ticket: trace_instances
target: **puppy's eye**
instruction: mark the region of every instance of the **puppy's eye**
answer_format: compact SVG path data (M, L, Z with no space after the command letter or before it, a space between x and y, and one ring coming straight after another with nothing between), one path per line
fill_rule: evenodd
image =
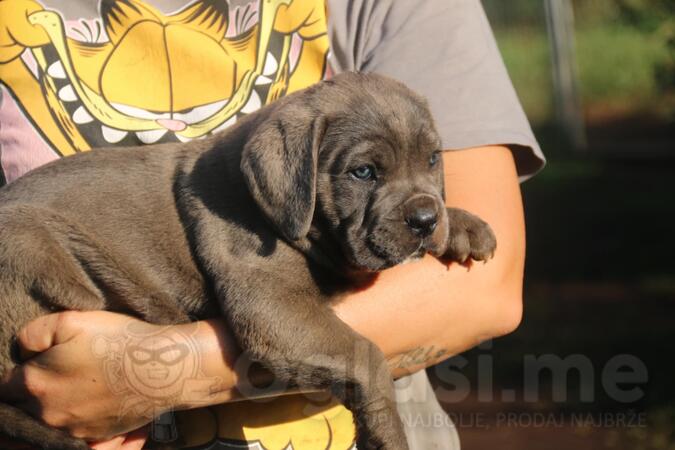
M349 172L354 178L364 181L374 179L375 177L375 171L373 166L369 165L364 165L354 169Z
M429 161L430 166L435 166L440 160L441 152L439 151L437 151L433 153L430 158Z

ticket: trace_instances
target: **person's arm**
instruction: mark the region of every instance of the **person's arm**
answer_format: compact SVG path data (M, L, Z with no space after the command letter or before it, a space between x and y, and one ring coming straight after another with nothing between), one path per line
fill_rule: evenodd
M511 150L496 146L444 153L447 205L464 208L480 216L493 227L498 241L495 257L486 264L474 264L469 268L457 264L445 265L431 257L385 271L370 288L350 295L335 308L338 315L358 332L375 342L390 360L394 376L399 376L430 365L473 346L482 340L508 333L517 327L521 319L522 303L521 297L524 259L524 223L519 185ZM119 412L125 397L112 393L105 383L106 375L100 361L91 355L94 337L120 335L131 319L122 315L99 311L95 312L53 314L33 322L20 333L19 342L28 352L43 352L23 365L0 390L0 397L13 401L51 425L61 428L76 436L88 438L104 438L135 429L151 419L133 414L120 419ZM202 361L202 371L205 377L220 377L210 392L202 391L191 394L175 407L187 408L216 404L237 399L237 385L241 381L236 366L238 351L221 319L200 322L193 338Z
M490 224L497 237L497 250L493 259L486 263L475 263L469 268L457 264L445 265L428 255L421 262L396 267L384 272L372 288L352 295L336 308L338 315L358 332L377 343L391 362L396 376L415 371L438 362L472 347L484 340L509 333L519 325L522 313L522 289L525 253L525 231L520 189L511 151L507 147L494 146L444 153L446 205L465 209L477 215Z

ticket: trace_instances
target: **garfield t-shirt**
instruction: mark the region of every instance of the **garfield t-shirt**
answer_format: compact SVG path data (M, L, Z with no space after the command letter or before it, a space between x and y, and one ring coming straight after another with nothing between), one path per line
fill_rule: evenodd
M543 157L520 106L500 58L488 25L478 0L428 0L417 2L386 0L329 1L330 21L326 22L326 6L322 0L162 0L4 0L0 4L0 184L14 180L31 169L55 159L98 147L125 146L196 139L230 126L240 117L283 95L305 87L342 70L374 71L397 78L428 98L446 149L458 149L487 144L512 144L521 176L532 174L543 165Z
M100 1L8 0L0 3L0 76L2 101L0 105L0 161L4 178L10 182L31 169L52 160L97 147L126 146L197 139L227 127L240 117L285 94L309 86L330 74L326 61L328 42L323 2L307 1L231 1L157 2L138 0Z

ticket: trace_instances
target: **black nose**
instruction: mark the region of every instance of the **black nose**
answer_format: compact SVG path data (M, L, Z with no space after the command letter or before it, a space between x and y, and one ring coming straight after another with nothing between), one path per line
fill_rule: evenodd
M426 208L422 208L417 210L412 214L406 217L406 222L414 234L423 237L430 235L435 229L437 225L437 213L433 210Z
M407 201L405 207L405 220L411 231L416 235L422 237L426 237L433 233L437 225L438 217L438 212L435 200L429 196L420 196Z

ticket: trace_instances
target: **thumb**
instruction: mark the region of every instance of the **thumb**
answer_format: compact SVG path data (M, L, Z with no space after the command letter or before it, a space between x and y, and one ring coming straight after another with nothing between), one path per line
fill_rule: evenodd
M122 450L142 450L145 444L149 437L149 425L144 427L136 430L128 434L126 438L122 447Z
M125 436L121 435L123 436L118 436L108 440L104 441L99 441L95 443L89 443L90 447L94 450L120 450L125 440Z
M70 311L66 311L42 316L33 320L24 326L17 334L17 343L19 347L20 357L23 361L56 345L66 342L79 333L81 329L73 318L77 313Z

